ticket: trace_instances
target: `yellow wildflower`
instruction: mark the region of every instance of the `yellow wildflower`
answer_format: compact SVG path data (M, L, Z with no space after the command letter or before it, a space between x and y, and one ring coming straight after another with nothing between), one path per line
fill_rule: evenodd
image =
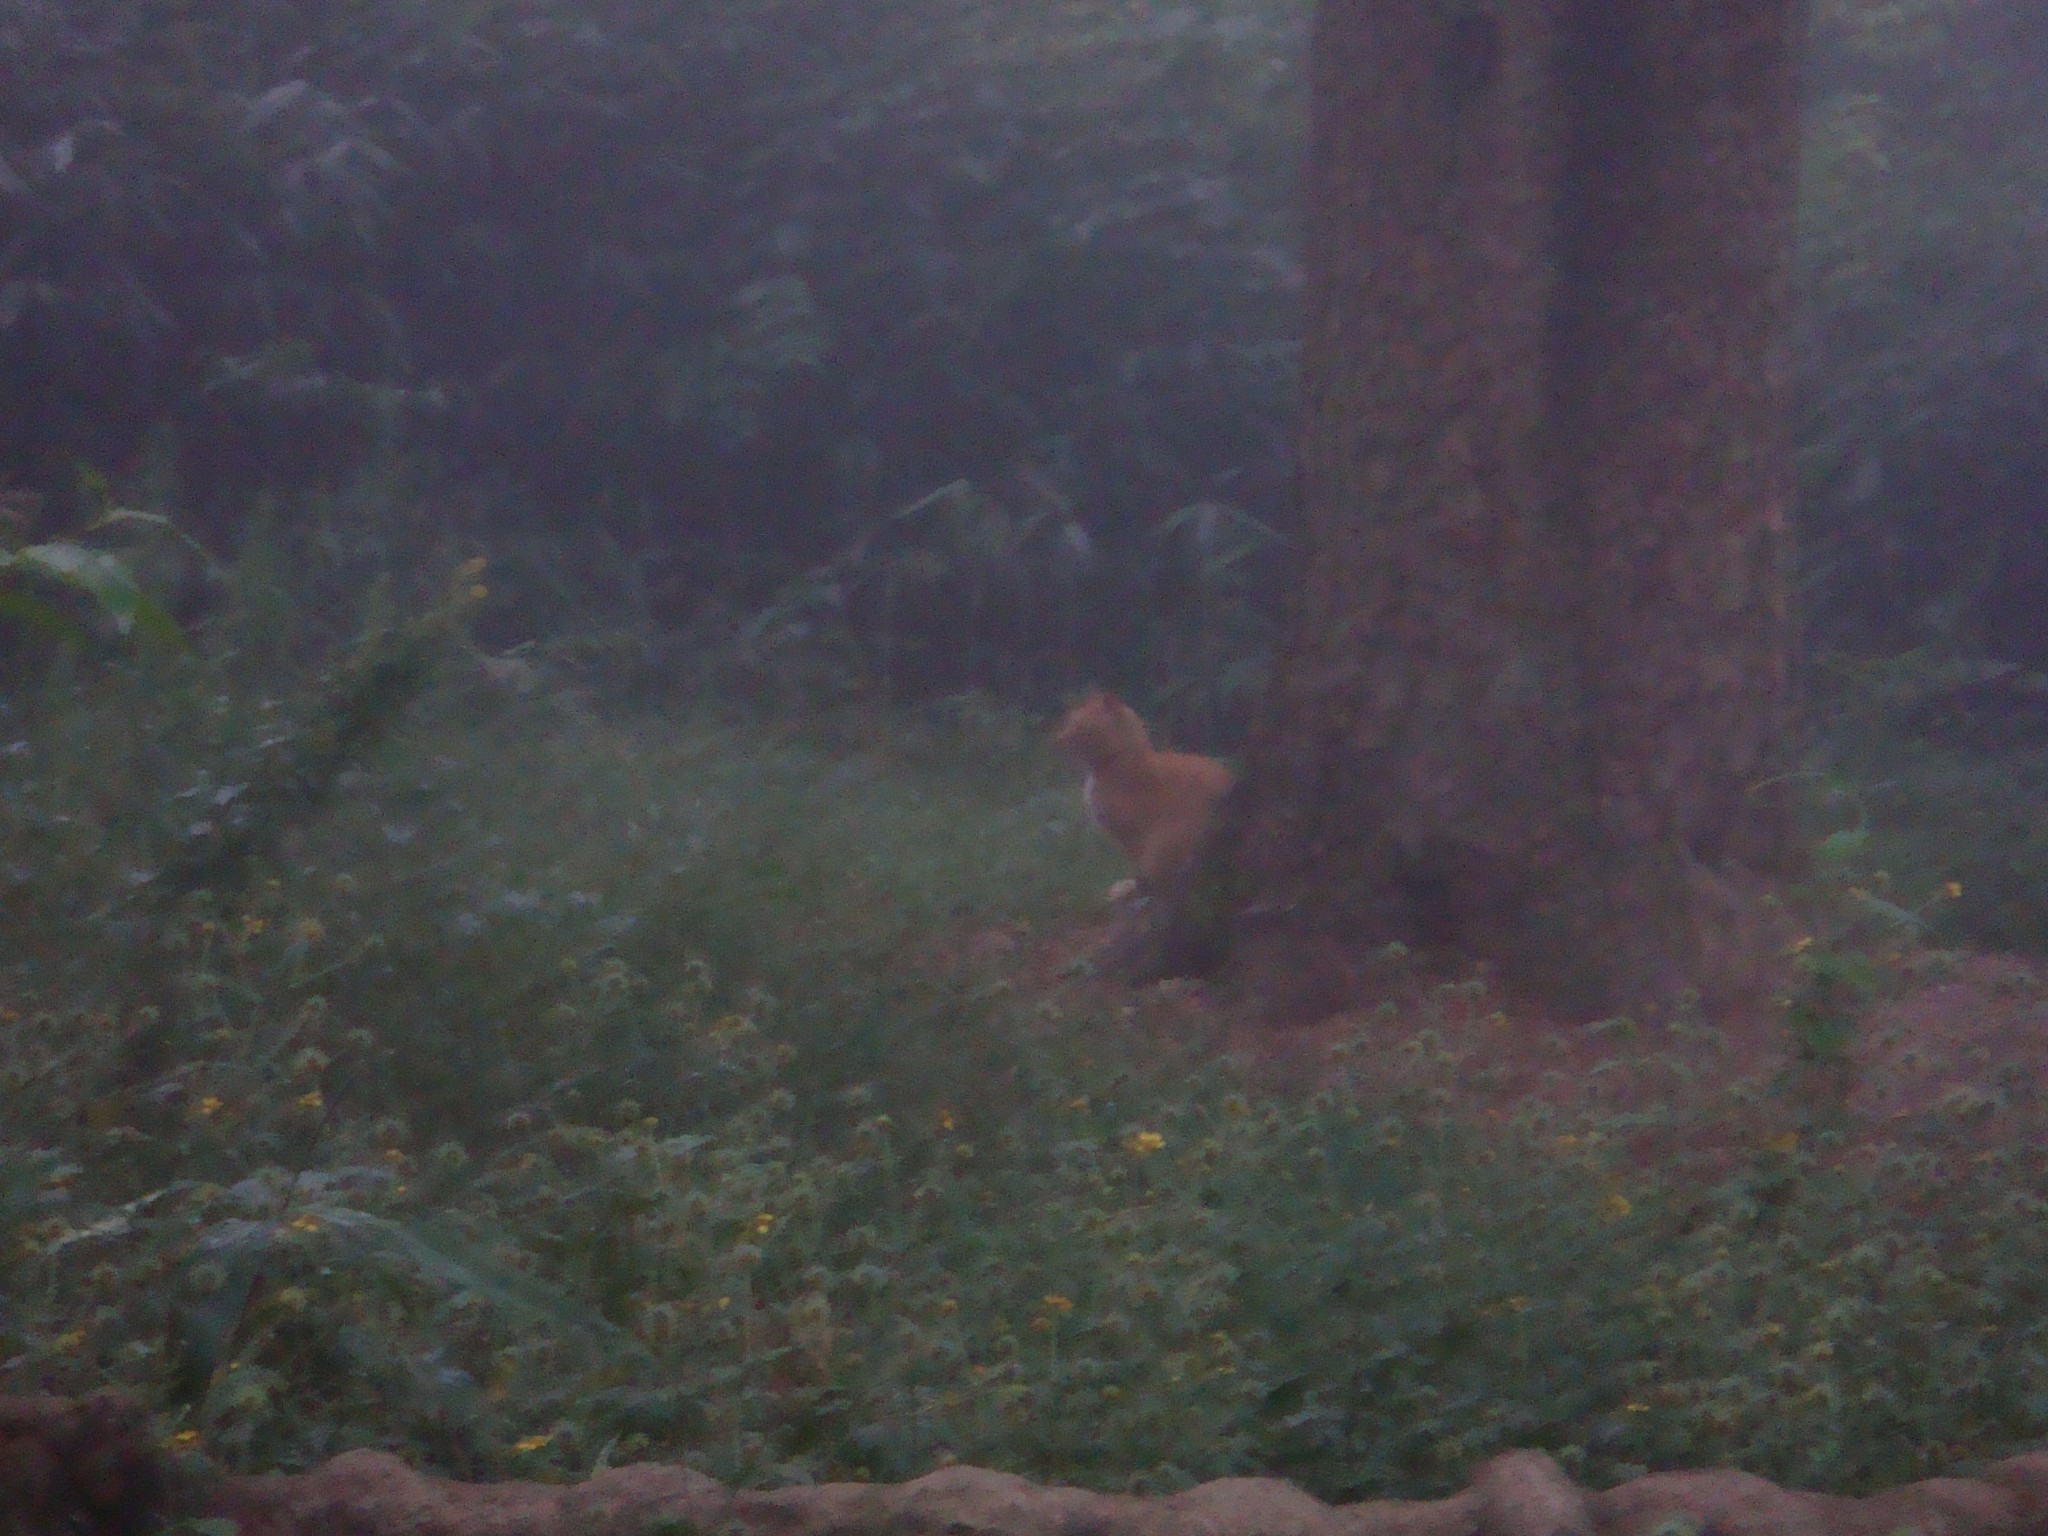
M300 1213L290 1224L291 1229L303 1233L311 1233L319 1231L322 1225L319 1218L310 1213Z
M772 1212L763 1211L759 1213L751 1220L751 1230L757 1235L764 1235L772 1228L777 1218Z
M550 1433L527 1435L514 1443L512 1448L515 1453L528 1454L542 1449L552 1442L554 1435Z
M1626 1197L1618 1193L1610 1193L1602 1203L1603 1218L1610 1222L1622 1219L1632 1212L1632 1204Z
M164 1439L164 1444L167 1449L176 1450L186 1449L196 1444L201 1436L196 1429L187 1428L175 1432Z
M1950 899L1959 899L1963 893L1963 887L1959 881L1951 880L1944 884L1942 893Z
M1162 1133L1151 1130L1144 1130L1133 1133L1125 1139L1123 1146L1134 1156L1145 1157L1162 1149L1166 1143Z
M950 1110L942 1107L938 1112L937 1117L938 1128L944 1132L950 1132L955 1129L956 1123L955 1118Z
M206 1095L200 1099L195 1108L195 1113L202 1118L213 1116L223 1108L223 1100L215 1095Z
M1063 1313L1072 1311L1075 1304L1071 1299L1061 1294L1053 1293L1043 1296L1041 1304L1050 1312Z
M299 1096L296 1102L298 1107L308 1109L317 1109L322 1107L324 1103L323 1095L319 1089L315 1088Z

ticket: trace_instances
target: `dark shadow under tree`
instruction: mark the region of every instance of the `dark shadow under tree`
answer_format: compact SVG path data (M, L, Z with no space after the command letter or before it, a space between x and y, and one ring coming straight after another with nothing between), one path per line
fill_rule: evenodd
M1693 990L1716 1002L1751 995L1781 940L1768 895L1795 858L1783 778L1791 731L1785 320L1798 143L1796 68L1802 18L1797 0L1688 0L1620 7L1603 0L1322 0L1313 39L1302 467L1308 559L1244 780L1167 932L1167 969L1215 960L1219 941L1250 974L1344 987L1369 948L1397 939L1496 962L1511 982L1569 1011L1656 1007Z

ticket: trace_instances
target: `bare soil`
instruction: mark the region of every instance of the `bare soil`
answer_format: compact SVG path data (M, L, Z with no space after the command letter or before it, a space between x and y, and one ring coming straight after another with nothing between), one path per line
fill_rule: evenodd
M950 950L950 963L994 973L1035 1012L1116 1019L1138 1051L1230 1054L1272 1087L1307 1091L1343 1079L1355 1092L1392 1094L1487 1123L1532 1116L1563 1132L1627 1116L1662 1121L1636 1133L1641 1154L1741 1155L1800 1143L1832 1162L1867 1156L1904 1144L1954 1157L1992 1158L2048 1149L2048 971L2025 958L1902 948L1886 955L1878 988L1854 1009L1844 1049L1822 1061L1803 1056L1782 1004L1719 1020L1565 1022L1506 998L1476 973L1453 974L1399 957L1353 967L1375 1001L1325 1010L1289 1008L1295 999L1189 980L1130 987L1113 975L1118 924L1108 920L1036 934L1017 926L983 930ZM1785 992L1797 985L1788 963Z

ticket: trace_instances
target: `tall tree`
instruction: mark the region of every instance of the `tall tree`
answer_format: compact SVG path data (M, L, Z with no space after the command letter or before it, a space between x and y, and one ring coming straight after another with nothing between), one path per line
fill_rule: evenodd
M1309 291L1303 370L1307 566L1245 780L1181 915L1220 912L1238 952L1307 976L1388 939L1444 945L1498 962L1513 980L1580 1011L1742 991L1774 943L1768 892L1792 859L1783 772L1789 732L1788 469L1782 348L1797 151L1798 0L1320 0L1312 42L1313 133L1306 188Z

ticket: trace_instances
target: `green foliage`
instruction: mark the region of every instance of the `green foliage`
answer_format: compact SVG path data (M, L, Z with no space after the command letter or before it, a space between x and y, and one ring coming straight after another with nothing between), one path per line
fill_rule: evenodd
M118 555L68 542L46 542L11 551L0 548L0 614L44 632L78 633L59 605L35 595L38 584L66 588L83 595L121 638L134 634L161 642L174 642L181 637L174 620L141 589L128 566Z
M308 16L238 0L176 14L0 0L0 185L14 233L0 295L0 460L38 483L156 448L221 549L260 492L337 486L405 451L462 468L461 498L496 492L493 550L542 526L554 547L504 576L506 607L537 618L580 576L665 631L792 612L899 508L960 483L1022 526L1052 505L1092 552L1085 581L1026 557L1047 621L1018 661L1016 603L983 604L981 632L954 634L964 599L808 627L853 639L819 666L818 689L885 674L900 698L1029 685L1031 699L1095 678L1182 708L1203 736L1230 722L1261 661L1278 585L1263 558L1235 568L1229 613L1213 603L1220 567L1171 508L1216 508L1288 531L1288 442L1299 325L1294 170L1303 136L1306 6L1295 0L918 2L861 17L825 0L739 0L652 8L625 0L553 0L515 7L353 0ZM2048 36L2027 9L1955 0L1832 0L1816 9L1800 242L1802 541L1813 631L1858 651L1927 643L2039 665L2048 648L2034 599L2048 566L2031 495L2046 465L2037 220L2048 153L2038 80ZM862 581L871 604L921 584L903 571ZM919 541L971 588L964 561L938 536ZM1192 583L1202 620L1176 624Z
M2048 193L2048 120L2039 83L2048 37L2036 12L1962 0L1831 0L1815 8L1801 228L1799 329L1794 344L1801 380L1802 557L1813 629L1832 649L1893 651L1920 645L2040 666L2048 654L2038 596L2048 566L2035 491L2048 464L2048 353L2042 346L2048 291L2040 283L2038 211Z
M1056 990L1019 995L964 956L1093 905L1108 868L1066 781L999 713L867 709L799 731L711 712L609 719L545 650L525 668L446 666L274 834L247 845L239 879L169 897L151 891L194 821L232 817L269 760L324 741L359 650L310 675L209 642L180 656L122 659L7 704L11 749L0 761L0 1060L0 1387L130 1385L158 1403L171 1438L230 1466L291 1466L371 1443L462 1473L567 1477L638 1456L679 1459L736 1482L912 1475L955 1458L1104 1487L1169 1488L1226 1472L1281 1471L1328 1498L1444 1490L1495 1449L1535 1444L1600 1482L1649 1466L1726 1462L1806 1485L1853 1490L2027 1445L2044 1431L2042 1156L2027 1143L1975 1162L1906 1127L1873 1157L1847 1158L1800 1104L1715 1103L1582 1122L1543 1112L1476 1122L1438 1092L1385 1090L1372 1058L1394 1051L1446 1068L1437 1010L1472 1006L1462 990L1366 1022L1320 1093L1274 1092L1220 1057L1200 1026L1176 1040ZM1826 942L1846 954L1889 919L1855 820L1823 849L1843 917ZM1798 1127L1701 1156L1638 1154L1645 1134L1673 1148L1722 1121ZM218 633L246 631L241 591Z
M1862 913L1853 935L1862 942L1890 929L1944 943L2035 951L2048 941L2040 893L2048 879L2048 840L2037 809L2048 789L2048 679L2009 664L1971 663L1921 651L1879 661L1824 655L1814 670L1811 713L1814 756L1827 772L1821 799L1831 802L1820 851L1840 883L1861 893L1850 901ZM1936 885L1954 884L1954 895L1930 901L1926 891L1895 892L1889 872L1923 870Z
M1955 934L1954 912L1965 887L1954 878L1929 880L1925 889L1903 892L1884 860L1904 850L1871 820L1872 791L1839 762L1804 775L1803 805L1813 844L1809 878L1791 899L1809 929L1791 945L1792 985L1782 1004L1793 1050L1782 1084L1798 1104L1803 1128L1839 1133L1849 1124L1845 1112L1856 1073L1855 1048L1867 1018L1882 999L1896 993L1907 962L1922 966L1943 963L1932 945L1938 934ZM1941 850L1951 872L1957 859L1953 846ZM1925 870L1926 865L1916 857L1894 867ZM1858 745L1867 754L1876 743L1864 738ZM1960 837L1964 829L1953 825L1946 830ZM1883 760L1865 755L1863 765Z
M164 649L181 649L187 641L165 598L173 571L182 570L202 585L223 575L203 546L163 514L114 505L106 478L87 467L78 473L81 498L92 515L74 537L0 547L0 618L43 646L85 648L107 641ZM31 524L43 501L38 494L0 491L0 526L18 530Z
M616 0L557 0L515 8L362 0L304 18L240 0L167 19L128 5L94 13L13 0L0 4L0 177L19 235L0 285L0 398L20 404L63 384L81 404L66 412L0 412L0 459L31 465L127 455L167 422L185 499L225 534L257 490L333 485L403 443L494 466L573 538L601 527L678 607L720 590L746 606L825 558L883 509L963 477L992 486L1027 471L1056 486L1116 573L1088 672L1131 663L1146 639L1132 619L1152 563L1143 531L1167 506L1226 495L1268 519L1283 511L1293 297L1291 170L1300 123L1301 6L922 3L870 17L815 0L745 0L653 9Z
M67 594L84 600L84 620L95 620L119 639L175 648L185 641L181 629L161 601L144 587L131 560L122 551L75 540L51 540L10 548L0 546L0 616L37 633L76 642L89 639L88 625L63 599ZM147 538L176 540L184 537L162 515L104 507L84 533L89 538L140 529Z
M842 551L784 585L769 602L740 621L716 655L719 686L798 713L843 700L904 701L989 688L1010 699L1058 700L1056 686L1085 676L1095 618L1117 580L1073 505L1046 476L1026 472L997 492L960 479L930 492L866 526ZM1244 721L1271 642L1271 593L1286 538L1236 506L1206 500L1180 509L1158 523L1150 555L1153 602L1164 618L1136 658L1150 687L1131 690L1147 712L1213 743Z

